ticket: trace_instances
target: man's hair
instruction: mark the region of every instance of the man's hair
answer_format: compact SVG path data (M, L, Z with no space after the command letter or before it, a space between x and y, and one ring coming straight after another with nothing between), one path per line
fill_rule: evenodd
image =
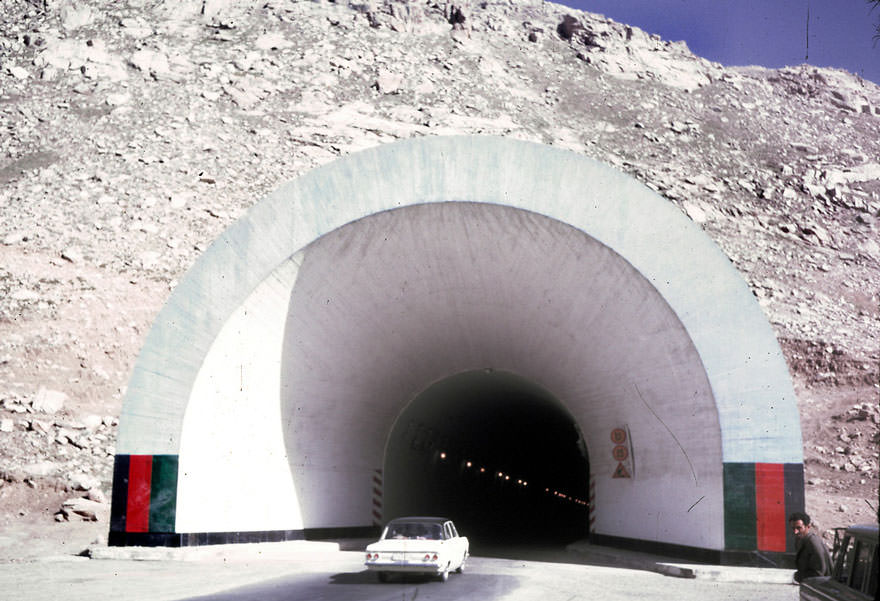
M793 512L789 517L788 522L794 522L800 520L805 526L809 526L811 522L810 516L803 512Z

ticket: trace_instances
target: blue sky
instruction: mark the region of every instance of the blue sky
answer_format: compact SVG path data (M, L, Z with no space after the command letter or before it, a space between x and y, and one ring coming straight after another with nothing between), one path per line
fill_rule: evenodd
M864 0L554 0L578 9L602 14L619 22L627 23L671 41L685 40L693 53L729 66L740 65L757 65L777 67L807 63L817 66L842 68L880 84L880 43L875 44L873 37L880 15L880 9L874 9ZM809 39L807 35L807 12L809 6Z

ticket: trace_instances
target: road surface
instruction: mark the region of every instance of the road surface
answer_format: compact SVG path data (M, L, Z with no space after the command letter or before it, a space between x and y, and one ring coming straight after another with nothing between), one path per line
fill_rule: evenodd
M93 601L97 599L132 601L238 601L257 599L264 601L429 601L435 600L566 601L597 599L605 601L712 601L798 600L798 588L792 585L731 582L675 578L643 570L543 561L481 557L471 557L463 574L451 574L447 583L411 576L381 585L375 575L364 570L361 552L338 552L301 558L292 561L273 558L199 561L63 560L0 564L0 599L27 599L31 601Z

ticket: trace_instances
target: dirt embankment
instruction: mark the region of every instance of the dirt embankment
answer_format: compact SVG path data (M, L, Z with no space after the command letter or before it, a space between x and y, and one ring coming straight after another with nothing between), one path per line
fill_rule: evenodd
M365 5L353 2L32 2L1 0L0 10L0 404L0 559L78 552L94 539L105 536L116 426L126 382L141 342L171 288L209 243L243 211L284 181L346 153L403 138L422 135L491 134L540 141L597 158L634 176L675 204L719 244L747 281L776 331L792 373L801 412L807 482L807 508L822 528L876 519L878 479L878 374L880 363L880 88L845 72L801 66L777 70L724 68L643 31L549 3L490 2L466 8L463 22L440 5L384 1Z

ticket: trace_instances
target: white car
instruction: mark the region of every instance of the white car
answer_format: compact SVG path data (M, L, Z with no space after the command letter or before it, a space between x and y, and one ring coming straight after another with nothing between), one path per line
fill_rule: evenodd
M466 537L460 536L451 520L438 517L404 517L395 519L388 523L378 541L367 546L365 566L371 571L377 572L380 582L387 582L391 572L434 574L445 582L451 571L462 572L469 555L469 542Z

